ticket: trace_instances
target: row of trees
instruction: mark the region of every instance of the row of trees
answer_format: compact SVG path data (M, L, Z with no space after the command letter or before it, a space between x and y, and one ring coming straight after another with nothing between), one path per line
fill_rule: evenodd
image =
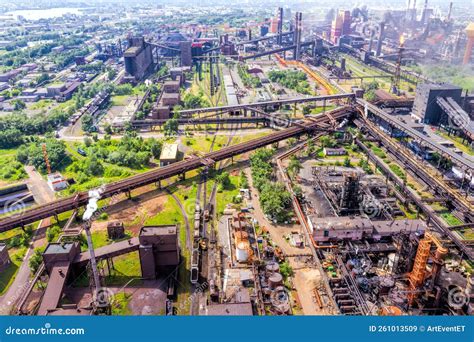
M86 100L91 98L99 92L107 87L113 87L109 84L95 83L87 87L81 85L74 95L68 107L64 109L54 109L47 113L40 113L31 117L19 111L0 117L0 148L11 148L16 147L28 141L28 136L35 135L42 135L55 130L65 124L71 115L85 104ZM24 104L16 100L15 105L20 111L24 106Z

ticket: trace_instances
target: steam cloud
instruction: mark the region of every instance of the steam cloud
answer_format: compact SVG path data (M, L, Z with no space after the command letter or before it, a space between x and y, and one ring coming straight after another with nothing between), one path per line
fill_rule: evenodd
M88 192L89 197L89 201L87 205L86 210L83 215L83 218L82 216L83 221L87 221L90 220L95 211L97 211L98 207L98 201L101 197L101 193L102 194L104 190L101 188L97 188L99 189L93 189Z

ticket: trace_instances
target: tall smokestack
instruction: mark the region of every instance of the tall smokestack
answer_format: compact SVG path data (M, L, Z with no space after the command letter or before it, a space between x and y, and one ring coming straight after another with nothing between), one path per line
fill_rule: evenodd
M422 13L421 22L423 25L426 21L427 19L427 14L428 0L425 0L423 9Z
M277 26L277 43L281 45L282 43L282 39L283 21L283 8L281 7L278 8L277 17L277 21L278 19Z
M295 61L300 59L301 50L301 46L302 26L302 13L300 12L296 12L295 19L294 43L296 45L294 53L294 57Z
M383 22L381 22L380 25L379 37L378 38L376 50L376 56L379 57L381 53L383 40L384 39L384 35L385 23Z
M416 21L417 16L416 9L416 0L414 0L413 5L412 20L412 21Z

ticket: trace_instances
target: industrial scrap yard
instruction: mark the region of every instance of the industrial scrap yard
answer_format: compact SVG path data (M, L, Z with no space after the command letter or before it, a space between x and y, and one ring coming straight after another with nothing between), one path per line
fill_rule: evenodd
M389 10L371 6L351 7L351 1L332 5L292 2L282 8L265 3L203 6L98 4L47 17L32 16L26 7L0 3L0 252L0 315L129 315L270 316L293 315L468 316L474 314L474 74L472 5L425 1L421 4L401 2Z

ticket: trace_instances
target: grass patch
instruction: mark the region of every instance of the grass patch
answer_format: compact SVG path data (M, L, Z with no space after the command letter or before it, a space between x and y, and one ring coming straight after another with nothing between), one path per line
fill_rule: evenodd
M0 180L13 183L24 179L28 176L27 175L22 164L16 160L15 154L5 154L1 155L0 162Z
M229 178L231 183L229 187L221 191L218 191L216 195L216 212L218 215L222 215L228 203L232 203L234 197L240 193L239 182L239 177L230 175Z
M149 218L145 221L145 225L170 225L179 223L184 224L184 220L180 209L178 205L174 199L170 194L166 196L167 199L161 212L154 216Z
M52 104L52 100L48 99L42 99L37 102L32 104L30 107L31 110L37 110L44 109L48 107Z
M131 253L116 257L113 260L114 267L110 275L106 277L106 284L110 286L110 285L119 286L125 286L128 282L130 286L141 284L141 280L133 281L131 280L143 277L142 276L138 250Z
M382 159L386 159L387 157L384 151L380 148L376 146L372 145L370 147L374 154L380 158Z
M4 271L0 273L0 295L2 295L6 292L13 282L20 266L26 253L26 247L19 247L21 248L10 249L9 252L12 263L7 267Z
M114 106L125 106L127 105L129 101L128 100L130 96L128 95L116 95L111 97L111 105Z
M402 170L400 166L392 163L392 164L389 165L389 167L393 173L394 172L400 179L405 180L406 180L406 175L404 171Z
M454 226L461 225L464 223L452 214L453 213L447 212L443 212L445 213L441 213L440 216L449 226Z

